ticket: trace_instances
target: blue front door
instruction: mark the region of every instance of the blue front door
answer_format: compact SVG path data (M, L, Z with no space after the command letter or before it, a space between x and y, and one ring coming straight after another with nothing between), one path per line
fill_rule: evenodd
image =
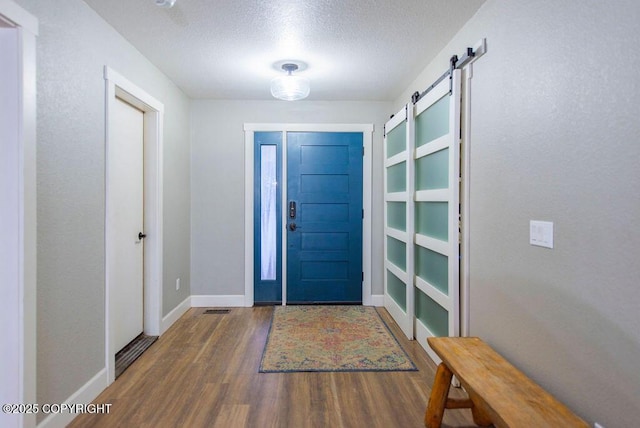
M284 209L287 220L287 302L292 304L299 303L362 303L362 212L363 142L363 133L298 132L288 132L287 137L287 205Z

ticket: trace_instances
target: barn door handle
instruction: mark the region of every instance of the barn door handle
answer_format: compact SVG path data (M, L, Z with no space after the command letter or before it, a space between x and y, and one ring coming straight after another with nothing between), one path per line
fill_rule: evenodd
M139 232L138 236L138 240L141 240L147 236L147 235L141 232Z

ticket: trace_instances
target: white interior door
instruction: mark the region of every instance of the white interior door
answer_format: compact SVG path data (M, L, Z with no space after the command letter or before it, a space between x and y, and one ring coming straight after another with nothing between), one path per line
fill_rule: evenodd
M114 269L111 280L113 301L112 313L114 349L118 351L143 332L143 239L139 239L139 233L143 232L144 205L143 182L144 112L117 98L114 107L111 125L109 171L113 204L111 212L115 232L113 245Z
M5 403L17 403L21 401L21 374L19 369L22 365L21 356L20 306L21 246L20 238L22 224L20 210L21 186L19 122L18 29L6 27L0 15L0 94L0 169L0 284L2 284L2 297L0 301L0 324L4 327L0 333L0 380L0 402ZM19 415L1 413L0 418L0 426L18 426Z

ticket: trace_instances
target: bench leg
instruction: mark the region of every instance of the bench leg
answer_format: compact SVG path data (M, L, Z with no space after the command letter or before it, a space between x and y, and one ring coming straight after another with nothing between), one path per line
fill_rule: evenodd
M470 391L467 391L471 400L474 403L471 409L474 423L482 427L484 427L492 425L492 422L485 408L485 404L483 400L479 398L476 394Z
M442 362L438 367L436 372L434 381L425 416L425 427L430 428L439 428L441 425L450 387L453 374L449 368Z

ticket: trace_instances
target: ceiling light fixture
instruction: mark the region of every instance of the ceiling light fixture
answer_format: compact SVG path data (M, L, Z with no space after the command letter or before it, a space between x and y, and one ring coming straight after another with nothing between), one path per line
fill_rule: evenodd
M306 98L310 92L310 82L308 78L291 74L300 67L294 63L284 63L281 68L288 74L277 77L271 80L271 94L276 98L291 101L300 100Z
M169 8L173 7L176 2L176 0L155 0L155 4L160 7L165 8Z

